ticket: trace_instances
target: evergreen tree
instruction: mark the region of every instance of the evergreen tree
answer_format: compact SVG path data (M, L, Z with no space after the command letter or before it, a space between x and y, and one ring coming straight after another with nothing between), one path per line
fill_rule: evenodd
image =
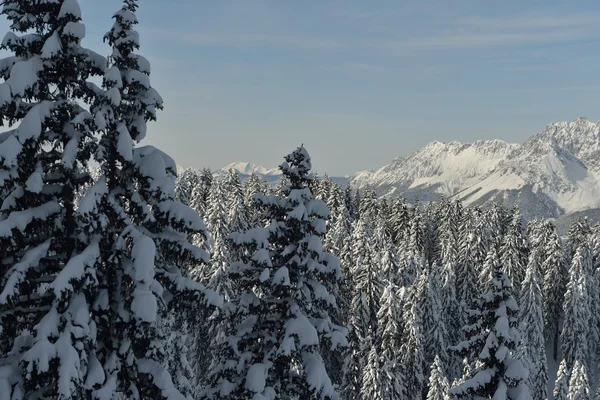
M449 385L448 380L444 374L444 372L441 360L438 356L436 356L432 365L431 366L431 371L429 379L429 385L426 400L449 400Z
M522 218L518 208L516 206L513 210L512 220L504 238L500 252L500 259L504 269L512 283L515 296L518 297L520 293L521 282L523 281L525 273L525 268L527 264L528 250Z
M380 400L384 399L380 385L381 385L381 381L379 357L376 344L375 346L369 339L370 349L368 356L368 361L363 373L362 386L360 394L360 398L365 400L367 399Z
M146 136L147 122L156 120L156 111L162 108L162 99L149 83L150 63L135 51L139 48L139 35L135 30L137 1L125 0L121 8L114 16L115 22L104 38L112 48L110 67L104 75L103 90L88 84L95 97L91 109L101 134L99 148L95 155L103 174L82 200L77 210L83 223L89 226L105 226L99 248L103 264L97 275L102 289L92 314L96 324L98 345L95 354L103 372L95 372L100 379L89 384L97 397L114 398L118 395L133 399L146 398L175 398L179 395L166 368L169 364L164 351L166 339L158 311L183 313L182 317L195 318L203 313L205 302L220 306L221 299L200 285L183 277L182 269L209 261L206 253L189 243L189 236L205 234L203 221L195 212L175 199L174 181L177 167L170 157L152 146L134 147ZM85 234L94 235L90 228Z
M335 294L330 291L332 283L342 278L338 259L322 251L321 239L325 232L325 219L330 215L324 202L314 199L309 188L311 161L306 148L300 147L285 158L285 162L280 166L287 183L281 190L282 197L257 195L256 199L263 208L272 224L266 228L256 228L232 235L235 246L244 246L248 251L240 252L243 256L231 265L230 276L238 288L232 297L232 310L227 337L222 341L217 361L212 369L211 390L206 394L217 398L255 399L259 396L270 398L333 398L337 395L319 353L321 345L328 344L333 349L346 344L345 329L332 323L329 315L336 306Z
M424 272L418 278L408 292L407 298L404 307L404 323L402 344L401 351L401 359L405 373L407 394L408 398L419 398L426 393L425 374L426 363L425 358L425 338L424 311L425 299L427 295L428 274Z
M577 360L574 365L569 382L569 388L567 398L569 400L590 400L590 390L588 378L587 374L587 370L584 364Z
M567 284L567 290L564 299L564 305L563 309L565 318L561 335L561 343L562 353L568 368L572 369L576 361L582 362L587 365L589 350L588 342L590 330L590 326L589 322L591 317L589 306L587 275L588 268L586 264L591 263L591 255L588 245L582 245L577 250L574 256L569 272L569 280ZM581 359L577 361L577 357L584 357Z
M208 203L209 195L210 194L213 181L213 177L212 172L207 168L205 168L200 171L199 178L199 183L194 186L192 190L190 202L189 206L198 212L201 216L205 216Z
M101 261L98 235L82 237L76 210L76 196L91 180L86 164L96 148L93 117L83 107L87 79L101 74L106 66L106 59L81 46L85 31L78 2L74 0L48 2L7 0L2 2L1 14L9 20L10 28L0 47L11 55L0 62L0 107L1 125L7 124L11 128L0 135L0 362L0 387L4 398L49 398L76 399L87 395L86 380L95 368L95 326L90 314L99 293L97 270Z
M544 273L543 314L545 318L545 332L546 340L553 341L553 358L557 362L560 330L559 325L563 310L564 294L566 290L567 277L568 273L563 257L560 239L557 233L554 225L550 222L545 222L540 230L542 231L541 238L535 246L541 247L541 250L531 249L546 255L542 261L541 269Z
M425 345L425 360L426 364L431 365L435 357L439 358L445 374L448 369L449 357L447 352L448 342L448 333L442 315L442 305L440 297L441 286L442 286L439 274L435 265L428 277L427 282L427 288L424 311Z
M386 400L402 400L406 399L405 377L400 363L398 357L401 351L401 343L402 305L404 293L404 289L400 289L392 283L388 283L383 293L380 304L381 305L377 315L379 330L381 363L379 376L382 398ZM369 397L362 397L366 399Z
M537 247L530 254L519 301L520 307L520 332L522 332L522 340L519 349L519 356L524 366L529 372L528 385L532 400L545 400L547 396L547 386L548 376L545 347L544 332L544 321L542 309L542 283L541 256Z
M479 286L482 292L487 289L493 280L496 269L500 267L501 263L496 250L493 246L488 252L484 263L479 276Z
M478 397L500 399L521 399L527 389L523 382L527 377L527 373L519 360L513 358L511 353L515 350L520 339L517 327L518 306L511 293L511 287L510 280L498 266L494 274L494 278L488 290L481 296L480 307L473 311L477 321L473 324L465 326L467 339L452 349L461 355L475 357L477 361L475 370L462 382L451 389L451 393L458 398L469 398Z
M567 400L569 391L569 380L570 374L564 358L560 363L554 388L553 393L554 400Z
M190 206L192 199L193 191L200 183L200 178L198 173L195 169L187 168L177 178L175 186L175 194L176 200L186 205Z
M460 228L461 235L460 239L456 277L457 283L456 295L461 309L459 316L460 326L466 326L468 318L468 311L472 304L476 293L478 292L477 287L477 269L475 266L477 262L476 253L474 249L476 242L476 233L473 228L475 224L474 216L471 213L465 212L462 218Z

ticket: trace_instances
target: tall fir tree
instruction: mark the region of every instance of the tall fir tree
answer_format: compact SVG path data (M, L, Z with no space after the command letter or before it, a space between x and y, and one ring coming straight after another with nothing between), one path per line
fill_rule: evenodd
M590 388L588 375L586 366L578 360L577 360L574 365L569 382L569 388L567 398L569 400L590 400Z
M112 48L110 67L104 74L103 89L87 84L94 98L91 108L98 129L102 132L95 156L103 174L83 198L78 210L81 219L87 226L103 226L100 254L103 264L97 275L102 287L92 313L96 323L98 345L95 354L102 369L90 384L94 397L111 398L122 396L133 399L148 398L180 399L181 394L173 385L164 351L166 339L160 314L176 311L190 318L202 315L206 301L216 306L222 302L219 296L183 276L182 271L192 264L208 263L207 253L189 243L189 236L206 234L203 221L191 208L175 200L175 163L168 155L151 146L134 146L146 136L147 123L156 119L157 110L162 109L162 99L150 83L150 62L136 52L140 46L136 13L138 6L136 0L124 0L122 6L114 16L114 24L104 39ZM91 228L85 234L95 235Z
M431 373L430 371L428 390L426 400L449 400L449 389L450 391L448 380L445 375L441 359L437 356L436 356L432 365L431 366Z
M553 391L553 396L554 400L567 400L569 392L569 383L570 373L564 358L560 363Z
M403 318L404 322L402 343L400 359L403 365L406 379L406 391L408 398L421 398L426 392L426 378L425 331L424 312L425 300L427 296L427 290L428 276L426 272L423 272L408 291L407 297L404 306Z
M406 378L402 366L398 357L401 351L402 325L402 307L405 288L399 288L392 283L389 283L384 290L380 303L381 305L377 315L379 331L379 354L381 359L379 380L383 400L401 400L408 399L405 386Z
M285 157L285 161L280 167L287 183L281 190L281 196L255 196L264 209L271 223L267 228L256 228L232 236L235 245L247 247L241 259L231 265L230 275L239 288L232 296L232 312L228 336L222 342L218 360L213 369L211 382L213 389L206 394L218 398L252 399L261 396L268 398L335 398L337 394L319 353L321 346L329 345L333 349L346 344L346 330L331 321L330 314L336 306L336 294L331 291L332 283L339 280L342 275L338 259L322 251L322 237L325 233L325 220L330 214L324 202L313 198L309 186L311 180L311 160L304 146Z
M87 79L101 74L106 66L106 60L82 46L85 30L79 5L75 0L46 2L3 0L1 14L8 19L10 30L5 36L0 48L11 54L0 62L0 109L1 125L7 124L10 129L0 135L0 303L0 387L5 398L50 398L75 399L88 395L86 381L95 365L94 354L96 345L94 321L90 314L99 292L99 285L96 272L101 261L98 236L80 236L81 228L77 221L76 196L91 180L86 168L90 156L96 149L93 118L83 106Z
M538 251L544 255L541 268L544 273L544 280L543 311L545 322L545 338L553 343L553 359L558 362L559 334L561 333L559 328L563 310L564 295L566 288L568 273L564 260L561 242L555 227L551 222L546 221L541 228L540 240L533 246L539 246L541 250L532 249L532 251Z
M565 318L561 335L561 347L563 356L567 363L567 367L571 370L577 360L587 366L589 359L589 336L591 327L589 322L591 317L589 306L588 281L588 264L592 263L590 250L586 243L577 249L573 257L569 273L569 279L564 299L564 304L563 309Z
M528 249L527 242L522 217L518 208L515 206L512 215L512 219L505 236L500 251L500 259L502 263L504 271L506 272L512 283L515 296L519 298L521 284L524 278L526 265L527 265Z
M525 398L527 388L524 381L527 377L527 371L518 359L512 358L520 339L517 317L519 310L517 304L511 292L511 284L509 279L501 269L497 267L494 274L494 278L486 292L482 294L479 308L474 311L475 323L464 327L467 339L452 349L462 356L474 357L477 361L475 368L469 376L451 389L452 395L458 398L472 398L477 397L513 400Z
M520 310L519 320L522 337L518 354L524 366L528 369L529 373L527 382L532 400L545 400L547 396L548 371L546 357L544 334L544 322L542 306L542 284L541 255L538 248L531 250L519 300Z

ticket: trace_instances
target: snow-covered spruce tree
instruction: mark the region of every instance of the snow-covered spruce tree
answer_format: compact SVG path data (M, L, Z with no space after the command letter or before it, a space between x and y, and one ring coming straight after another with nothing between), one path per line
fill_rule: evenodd
M479 283L480 291L485 291L489 286L494 277L495 272L497 268L501 266L501 263L496 249L492 247L488 252L484 263L479 276Z
M170 311L184 313L188 320L200 315L206 302L219 306L221 300L219 296L183 276L182 271L190 265L209 261L207 253L189 243L188 237L195 234L204 235L204 224L196 212L176 200L174 186L176 165L170 157L152 146L135 147L133 142L139 142L146 136L147 122L155 120L157 109L162 108L162 99L149 83L150 66L148 60L135 52L139 47L139 35L135 30L137 1L125 0L122 7L114 16L114 24L104 38L112 48L109 69L105 72L102 89L89 82L88 87L95 123L101 132L99 146L95 158L101 167L102 175L82 200L77 211L82 225L88 228L79 237L96 237L95 226L104 228L99 243L99 252L102 263L96 274L101 289L91 311L96 325L97 346L94 362L94 377L86 382L94 398L111 399L122 396L132 399L152 398L181 399L181 394L174 386L166 368L169 363L164 354L165 337L159 315Z
M494 273L494 277L488 290L481 295L480 307L476 311L476 323L464 327L467 339L451 349L463 356L473 357L477 360L476 367L472 374L451 389L452 395L458 398L470 398L477 397L512 400L525 398L527 388L524 382L527 378L527 371L522 365L520 360L513 358L512 354L518 345L520 338L517 327L518 306L511 293L511 287L510 280L502 270L498 267Z
M589 380L587 372L587 369L584 364L577 360L574 365L570 378L567 399L570 400L590 400L590 389Z
M535 246L541 247L540 253L545 254L541 268L544 273L544 278L543 313L545 320L545 334L546 340L553 342L553 358L557 362L560 330L559 326L562 313L568 273L564 260L561 243L555 227L550 221L546 221L541 228L540 238ZM531 251L536 251L535 248Z
M241 181L238 175L235 171L231 170L228 173L227 181L225 183L225 188L227 195L227 201L226 205L228 209L227 219L229 232L242 232L247 230L250 228L251 218L248 207L246 203L244 192Z
M399 268L400 262L396 248L390 236L386 231L382 220L380 219L375 231L374 239L375 243L375 248L377 252L377 257L383 281L391 282L397 284L400 282Z
M565 249L567 266L571 264L573 257L578 248L582 245L589 242L590 237L592 233L592 229L589 220L586 218L580 218L575 221L569 228L567 235L566 245Z
M383 400L384 398L381 386L381 380L380 359L377 347L372 340L368 340L370 350L368 354L368 360L363 372L362 385L359 398L364 399Z
M391 215L389 216L392 229L391 235L397 247L403 247L404 243L408 243L408 239L410 219L410 211L406 199L402 197L398 197L393 203L391 207L392 208Z
M449 356L447 351L448 343L448 333L442 314L442 305L440 295L442 285L438 267L434 264L428 276L426 298L424 308L425 363L431 365L436 357L440 359L445 375L449 365Z
M338 259L322 251L322 237L325 233L325 219L330 215L324 202L312 198L308 185L312 179L310 158L304 146L285 157L285 161L280 167L288 184L282 189L282 197L257 195L256 200L264 207L271 224L265 228L255 228L246 232L232 235L235 246L243 246L248 248L241 259L231 264L230 277L236 281L236 289L232 297L232 312L228 337L223 340L218 363L213 369L212 388L206 395L218 398L242 399L273 398L333 398L337 396L319 353L321 346L329 346L334 349L346 343L346 329L332 323L329 315L336 306L336 297L329 289L342 277Z
M569 381L570 375L569 370L564 359L560 363L553 391L553 396L554 400L567 400L569 391Z
M0 134L0 386L1 397L14 399L45 398L75 399L86 396L86 379L92 376L95 341L95 325L89 314L98 293L97 268L100 261L98 237L81 237L76 214L76 195L90 180L87 163L96 145L93 136L93 120L89 112L81 107L86 80L92 76L102 74L107 60L81 46L85 33L80 8L76 0L45 2L22 0L4 0L1 13L9 20L10 28L0 47L11 55L0 61L0 124L7 124L10 129Z
M431 366L431 373L430 371L428 390L426 400L450 400L449 393L449 383L444 373L444 369L440 358L436 356L432 365Z
M200 178L198 173L195 169L191 168L186 168L177 178L175 186L175 192L176 200L184 204L189 206L191 204L193 191L200 183Z
M347 399L357 398L362 387L362 372L366 366L371 344L366 339L377 337L377 315L379 308L379 304L384 288L384 284L374 250L370 230L361 215L353 224L352 234L353 248L353 263L350 268L352 291L352 297L349 314L350 344L346 350L344 370L343 396Z
M446 222L454 219L447 215L440 230L440 245L439 256L441 264L440 279L441 288L440 289L441 314L448 334L447 343L456 343L460 342L462 338L461 330L461 308L456 293L457 281L458 247L456 239L458 232L453 231L458 228ZM459 377L461 372L460 359L452 354L450 354L448 360L447 371L449 378L454 379ZM450 208L449 213L454 214L454 209L453 205L447 205Z
M547 396L547 386L548 376L545 347L544 332L544 321L542 309L542 284L541 255L538 248L534 248L530 253L519 301L520 307L520 330L522 337L518 352L518 356L529 373L527 382L532 400L545 400Z
M525 274L525 269L527 264L528 250L527 241L521 215L519 209L515 206L512 215L512 220L507 230L500 252L500 259L504 269L511 281L513 286L513 291L516 297L519 297L521 284Z
M476 233L474 229L476 222L473 215L469 212L465 210L461 220L459 232L461 232L458 243L459 247L458 254L458 260L456 272L456 279L457 283L456 292L457 297L461 310L459 317L461 326L466 326L468 318L468 310L471 308L474 298L478 292L477 286L477 272L476 263L478 262L474 248L476 244Z
M211 170L207 168L205 168L200 171L199 178L198 177L199 182L193 187L191 195L189 207L190 206L202 216L206 215L205 214L208 206L208 199L210 194L213 181L213 176Z
M381 360L380 366L379 385L384 400L402 400L407 399L405 384L405 378L402 367L398 356L401 352L401 342L402 334L401 330L402 322L402 306L404 294L404 288L399 288L392 283L388 283L383 293L380 303L380 308L377 315L379 331L379 353Z
M589 335L591 327L589 322L591 317L589 306L587 264L591 263L591 253L588 246L584 244L577 249L573 257L569 273L569 279L564 299L564 320L563 329L561 335L561 343L562 355L566 362L568 369L572 369L578 357L583 357L578 361L582 361L586 366L589 359Z
M426 387L426 381L425 340L424 307L426 303L428 276L425 270L419 276L413 285L408 291L407 297L404 305L403 316L404 324L400 359L402 363L406 379L406 391L408 398L419 398L424 395Z

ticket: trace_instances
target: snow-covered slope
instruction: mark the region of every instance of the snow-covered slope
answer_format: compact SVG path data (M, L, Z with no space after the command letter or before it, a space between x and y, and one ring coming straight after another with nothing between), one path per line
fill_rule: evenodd
M357 174L352 183L360 187L371 186L382 195L402 194L411 200L418 198L424 201L434 200L441 196L461 198L466 204L483 205L492 201L500 201L508 206L517 203L528 217L557 217L565 214L600 208L600 123L593 123L583 117L571 122L564 122L548 125L544 131L533 136L521 145L508 143L498 140L479 141L472 144L433 142L408 157L401 157L375 172Z
M281 175L281 171L277 168L270 169L250 163L244 162L234 162L222 168L221 171L226 172L232 169L243 175L250 175L253 173L260 175L278 176Z

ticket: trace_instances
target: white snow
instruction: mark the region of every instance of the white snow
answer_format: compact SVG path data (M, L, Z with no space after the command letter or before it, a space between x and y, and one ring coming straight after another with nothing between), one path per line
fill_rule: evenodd
M17 157L20 153L22 149L22 146L17 137L11 134L10 136L0 143L0 159L4 165L4 166L9 167L16 166Z
M59 12L58 18L63 18L70 15L80 20L82 14L81 9L77 0L64 0L64 1Z
M246 388L250 391L256 393L261 393L265 390L268 368L267 364L261 363L256 363L251 366L248 370L246 377Z
M117 151L125 161L133 161L133 141L125 125L121 123L117 128L118 136L117 147ZM116 88L110 89L115 90Z
M71 283L73 280L82 279L86 273L91 275L95 280L95 269L93 268L100 256L100 249L97 241L93 241L83 252L71 258L57 276L54 281L50 284L49 288L53 290L56 297L60 299L67 291L72 291L73 287Z
M63 34L69 36L71 36L79 40L82 40L85 36L86 31L85 26L85 25L79 22L70 22L65 25L65 26L63 30Z
M62 46L61 40L59 36L58 31L55 31L46 41L42 49L41 56L42 59L51 59L61 52Z
M0 237L8 237L12 235L12 229L18 229L22 232L33 219L45 219L56 213L60 212L62 210L62 206L58 203L54 201L51 201L40 206L24 210L12 212L7 219L0 221Z

